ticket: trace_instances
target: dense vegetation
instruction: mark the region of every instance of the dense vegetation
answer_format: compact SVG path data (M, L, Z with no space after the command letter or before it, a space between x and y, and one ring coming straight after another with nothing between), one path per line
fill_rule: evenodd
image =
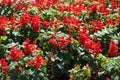
M120 9L119 0L0 0L0 80L120 80Z

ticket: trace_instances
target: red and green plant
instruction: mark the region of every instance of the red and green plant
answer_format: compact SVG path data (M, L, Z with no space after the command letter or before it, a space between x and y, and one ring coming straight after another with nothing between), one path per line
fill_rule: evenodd
M120 78L120 9L119 0L1 0L0 3L0 72L0 80L119 80Z

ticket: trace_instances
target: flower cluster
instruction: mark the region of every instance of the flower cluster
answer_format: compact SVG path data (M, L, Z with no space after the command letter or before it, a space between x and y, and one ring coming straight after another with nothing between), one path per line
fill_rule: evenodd
M25 55L18 49L15 49L14 45L13 47L12 45L10 52L10 53L11 54L7 55L15 61L19 60L17 59L23 56Z
M120 80L120 67L118 66L120 61L119 59L120 53L119 54L120 48L120 9L119 0L63 0L0 0L0 80L8 79L29 80L70 80L85 80ZM74 70L79 72L74 73ZM80 65L76 67L76 65Z
M35 59L31 60L32 61L27 62L27 65L30 65L36 68L38 68L42 65L41 64L45 63L45 61L40 55L36 55Z
M5 74L7 74L8 64L8 62L3 58L1 58L0 61L0 66L2 70L4 73Z
M89 35L88 34L86 29L88 28L82 28L84 29L80 31L80 35L79 40L80 44L84 46L86 50L87 50L93 53L94 56L98 56L96 55L101 52L101 46L100 42L95 43L93 40L91 40Z

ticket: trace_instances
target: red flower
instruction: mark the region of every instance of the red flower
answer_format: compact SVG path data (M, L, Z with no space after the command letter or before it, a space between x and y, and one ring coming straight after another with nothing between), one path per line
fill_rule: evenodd
M57 3L58 0L35 0L34 5L38 7L40 9L38 10L42 10L46 8L47 8L47 9Z
M28 62L27 63L27 64L32 66L36 68L38 68L46 61L42 58L43 57L39 55L35 55L37 56L32 60Z
M69 6L68 7L68 12L74 13L75 15L79 15L81 11L85 9L85 8L84 4L82 4L79 2L74 2Z
M26 39L24 45L24 53L27 54L33 54L36 48L36 45L34 44L30 44L31 39L30 41L30 39Z
M114 10L115 9L117 5L116 0L112 0L111 5L111 9Z
M119 17L118 15L117 20L114 21L120 25L120 15Z
M58 45L57 41L55 40L57 39L52 38L47 42L51 45L54 46Z
M100 50L101 47L100 42L96 43L91 40L87 39L89 40L85 40L85 42L83 46L85 47L85 49L92 53L93 53L94 56L98 56L96 55L101 52L101 48Z
M103 23L101 19L97 20L99 21L91 21L90 24L93 25L92 31L95 32L96 32L102 29L103 27Z
M108 52L110 56L115 57L113 56L117 56L118 52L118 47L113 40L111 40Z
M24 7L20 4L20 2L14 6L15 9L20 10Z
M95 12L98 10L98 4L93 4L88 7L90 11Z
M78 41L79 41L81 45L83 45L84 48L90 52L93 53L94 56L98 56L96 55L101 52L101 48L100 50L101 47L100 42L96 43L92 40L91 40L89 35L88 34L86 29L88 28L84 27L82 31L80 31L80 36Z
M19 60L17 59L23 56L25 55L18 49L15 49L15 47L13 45L10 50L10 52L8 56L14 60L15 61Z
M80 31L79 35L80 33L79 39L80 40L78 40L81 45L84 45L85 41L85 40L90 39L90 37L88 33L87 32L87 27L85 27Z
M113 25L114 23L115 22L111 19L113 18L108 18L106 24L109 25Z
M86 41L85 39L84 45L85 49L90 50L88 51L92 51L92 48L95 46L93 41L89 39L87 39Z
M42 23L43 27L47 28L51 23L52 22L44 21Z
M100 7L98 11L103 14L106 15L109 13L105 5L102 7Z
M26 13L23 13L20 18L19 23L20 25L24 25L28 23L29 23L31 18L30 19L30 14Z
M15 23L16 19L14 16L11 16L10 19L10 23L11 25Z
M66 49L66 47L71 41L71 39L65 39L65 37L63 36L59 36L58 38L58 42L57 40L59 48L62 49Z
M8 62L4 60L6 59L2 58L0 60L0 67L2 67L2 70L5 75L7 72L8 66Z
M0 16L0 36L2 36L6 34L5 24L6 25L8 21L8 20L9 19L3 16Z
M100 42L96 42L98 43L94 43L94 46L92 46L92 52L95 57L99 54L97 53L99 53L103 50L101 50L101 46Z
M64 16L63 21L63 23L66 25L70 25L75 27L73 28L79 29L80 25L79 20L74 17L72 17Z
M104 5L104 0L96 0L102 5Z
M3 4L12 5L13 4L13 0L2 0L1 3Z
M61 7L63 6L58 6L58 10L61 12L63 12L67 9L66 8L65 6Z
M41 21L40 17L38 15L34 15L31 20L31 25L32 27L34 32L37 32L39 30Z

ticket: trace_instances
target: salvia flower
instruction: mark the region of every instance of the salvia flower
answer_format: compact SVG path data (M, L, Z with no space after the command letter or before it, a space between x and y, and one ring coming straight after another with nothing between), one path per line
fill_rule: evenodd
M15 46L12 46L10 50L10 52L8 56L14 60L14 61L18 61L19 58L24 56L24 54L20 49L16 49Z
M41 21L40 17L38 15L34 15L31 20L31 25L32 27L34 32L37 32L39 30Z
M25 25L30 22L30 20L31 18L29 13L23 13L20 18L19 23L21 25Z
M3 58L1 58L0 61L0 67L2 70L5 75L7 72L8 66L8 62Z
M108 52L110 56L112 56L113 57L118 55L118 47L113 40L111 40Z
M36 68L39 68L43 63L44 65L45 61L42 57L43 56L37 55L36 56L33 60L32 60L28 62L27 61L27 65L30 65Z
M30 39L26 39L24 43L24 53L27 54L34 54L35 50L37 46L34 44L30 44L31 39L30 41Z

